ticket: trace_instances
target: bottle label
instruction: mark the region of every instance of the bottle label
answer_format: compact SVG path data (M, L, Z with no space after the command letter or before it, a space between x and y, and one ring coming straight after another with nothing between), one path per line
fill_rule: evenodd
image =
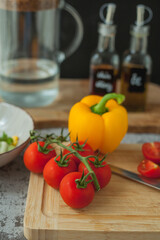
M95 69L92 69L91 72L91 78L93 79L92 83L94 85L90 88L92 88L92 93L103 95L107 93L113 92L115 89L115 82L114 73L113 69L106 69L99 68Z
M131 67L129 75L128 73L127 75L126 73L125 80L129 82L129 84L128 91L131 92L144 92L145 90L146 74L146 69L144 68L140 69L142 68L132 68Z

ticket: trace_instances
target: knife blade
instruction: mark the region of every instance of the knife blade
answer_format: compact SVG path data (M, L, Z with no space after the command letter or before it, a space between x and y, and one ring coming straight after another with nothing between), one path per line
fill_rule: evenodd
M111 168L112 172L123 177L127 178L140 183L156 189L160 190L160 179L152 179L145 177L142 176L133 172L117 167L109 164Z

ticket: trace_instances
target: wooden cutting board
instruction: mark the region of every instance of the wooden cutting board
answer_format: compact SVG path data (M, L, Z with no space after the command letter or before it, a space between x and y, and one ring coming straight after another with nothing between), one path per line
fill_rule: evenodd
M68 123L68 116L70 108L77 102L81 100L85 96L89 94L88 80L80 79L81 80L76 79L70 80L66 79L64 80L60 79L60 92L59 96L55 102L50 105L46 107L29 109L26 109L32 116L35 122L35 127L38 128L62 127L67 127ZM139 133L143 132L148 133L160 133L160 86L152 83L149 86L147 104L147 108L145 112L135 113L137 112L131 112L128 114L129 120L129 127L128 132L135 132ZM119 90L119 81L118 83L118 92Z
M160 192L154 189L113 174L111 180L107 187L96 193L93 202L87 207L81 210L76 210L69 207L64 203L58 191L53 189L44 182L42 175L39 175L31 173L28 192L24 221L24 235L29 240L73 240L77 239L90 240L98 239L103 240L109 239L110 240L143 240L160 240ZM141 151L141 145L122 144L117 150L108 157L108 162L110 162L114 165L136 172L137 165L143 158Z

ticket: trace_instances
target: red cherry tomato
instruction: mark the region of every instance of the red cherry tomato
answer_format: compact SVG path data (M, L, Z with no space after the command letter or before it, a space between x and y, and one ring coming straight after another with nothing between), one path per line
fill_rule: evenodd
M102 165L102 167L97 167L92 163L89 161L88 161L90 166L91 166L92 169L95 173L100 186L100 188L104 188L110 181L111 177L111 168L105 163L107 162L103 162ZM85 176L88 172L88 170L85 165L81 162L78 168L79 173L84 171ZM95 160L94 158L90 158L90 160L94 162Z
M81 156L85 157L91 155L95 155L94 151L93 150L90 146L90 145L86 143L82 150L77 150L77 151ZM74 155L74 154L68 156L73 159L76 163L78 165L80 164L80 160L75 156ZM63 153L64 155L70 152L66 149L64 149ZM79 141L79 145L83 145L84 143L85 142ZM74 149L74 146L71 147ZM69 146L72 144L67 145Z
M142 146L142 151L145 158L151 160L156 163L159 164L160 164L160 142L154 142L150 143L144 143Z
M80 179L82 177L82 173L78 172L74 172L67 174L62 180L60 184L60 193L62 198L67 205L73 208L83 208L90 204L92 201L94 197L95 191L94 193L94 189L91 183L88 183L86 188L77 188L77 184L75 181L76 179Z
M50 153L45 154L41 152L38 151L38 146L37 142L34 142L29 145L24 154L24 157L23 157L26 168L35 173L42 173L45 165L49 160L55 156L56 156L56 153L54 149L49 152ZM43 147L45 143L41 141L39 142L38 142L41 147ZM48 144L47 149L49 149L54 148Z
M151 178L160 178L160 166L149 160L144 160L139 164L137 169L140 174L146 177Z
M57 162L55 160L55 158L52 158L45 166L43 171L43 175L45 180L47 183L47 184L56 189L58 189L61 181L65 175L71 172L77 171L77 166L75 162L71 159L68 162L68 166L64 166L64 167L59 166ZM59 161L60 161L60 155L56 160Z

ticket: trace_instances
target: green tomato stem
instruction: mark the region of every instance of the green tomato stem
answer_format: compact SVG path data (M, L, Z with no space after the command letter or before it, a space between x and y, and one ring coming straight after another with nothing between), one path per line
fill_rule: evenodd
M98 104L91 106L91 111L97 114L101 115L105 113L106 112L108 112L108 110L105 106L107 102L111 99L115 99L118 103L119 104L120 104L125 100L125 96L121 94L111 93L105 95L104 96Z
M75 152L72 153L76 156L76 157L80 159L80 161L84 163L84 164L88 170L88 171L91 175L93 180L93 182L97 191L101 190L100 189L100 186L98 182L97 178L94 172L90 166L87 160L87 157L82 157L79 153L75 151ZM54 143L57 143L57 145L61 146L61 147L66 149L71 152L73 151L73 148L69 146L66 146L60 142L56 140L53 140Z

